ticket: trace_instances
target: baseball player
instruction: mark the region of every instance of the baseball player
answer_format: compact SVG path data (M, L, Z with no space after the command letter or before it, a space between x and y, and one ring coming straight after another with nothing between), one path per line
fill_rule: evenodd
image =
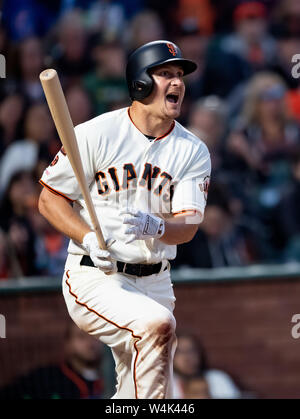
M91 196L109 250L100 249L81 193L67 156L62 148L39 181L44 186L39 201L40 212L60 231L70 237L70 241L63 279L63 293L70 316L80 328L97 337L111 348L116 365L117 385L114 398L159 399L172 398L173 357L176 345L174 310L175 299L171 282L169 260L176 258L176 244L191 241L203 217L211 167L209 153L204 143L175 120L179 115L185 91L183 77L196 69L196 63L182 58L180 49L173 43L168 41L155 41L138 48L129 56L126 72L127 82L132 103L130 107L103 114L76 127L75 131Z

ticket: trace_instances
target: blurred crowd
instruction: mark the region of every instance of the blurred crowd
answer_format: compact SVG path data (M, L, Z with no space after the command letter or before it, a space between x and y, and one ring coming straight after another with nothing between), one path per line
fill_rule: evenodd
M105 361L104 345L94 337L81 330L70 320L66 328L64 337L61 347L61 354L57 361L30 369L25 373L18 375L7 385L0 387L0 400L41 399L94 399L105 398L112 395L113 388L108 382L104 373L103 364Z
M0 49L6 60L6 78L0 79L0 278L39 275L60 275L63 270L68 240L52 228L38 212L37 203L40 187L38 180L61 146L47 106L39 80L39 73L46 68L53 67L59 72L74 126L99 114L130 105L124 73L127 55L135 48L151 40L170 39L180 46L185 57L197 62L198 70L186 78L186 95L180 122L203 140L210 150L212 161L212 177L204 221L194 239L189 243L178 247L178 256L173 266L205 267L240 266L256 263L283 263L300 260L300 134L300 84L297 71L297 56L300 52L300 2L296 0L243 1L239 0L167 0L163 1L147 0L11 0L3 3L0 30Z
M16 376L10 383L0 387L0 400L41 399L95 399L110 398L114 395L116 382L111 366L113 362L112 355L105 352L105 345L94 337L81 330L70 320L67 325L64 336L60 356L58 360L31 369ZM187 331L183 332L179 331L177 335L177 347L174 359L174 399L235 399L260 398L259 394L248 389L241 382L226 371L211 366L207 356L206 350L198 337ZM108 375L105 369L105 363L111 370Z

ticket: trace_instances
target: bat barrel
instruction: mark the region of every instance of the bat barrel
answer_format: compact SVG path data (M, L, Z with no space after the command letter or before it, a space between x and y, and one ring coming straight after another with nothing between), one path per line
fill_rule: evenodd
M99 244L100 248L106 249L106 245L102 233L96 214L90 194L89 189L83 168L74 128L68 108L65 98L56 70L52 69L46 69L40 74L40 78L50 111L60 138L70 162L78 182L90 216Z

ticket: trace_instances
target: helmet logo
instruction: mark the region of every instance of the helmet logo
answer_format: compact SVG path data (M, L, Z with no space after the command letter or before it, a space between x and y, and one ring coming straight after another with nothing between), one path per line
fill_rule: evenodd
M174 56L176 56L177 53L174 45L170 43L167 43L168 48L170 53Z

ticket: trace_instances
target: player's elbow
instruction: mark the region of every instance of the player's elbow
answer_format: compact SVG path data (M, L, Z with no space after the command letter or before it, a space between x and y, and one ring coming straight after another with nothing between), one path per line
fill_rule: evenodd
M196 225L192 225L188 226L189 227L185 229L185 233L186 234L182 235L182 241L179 243L177 244L181 244L190 242L194 237L198 229L198 225L194 224Z
M44 191L44 189L43 188L39 197L38 204L38 209L41 215L45 216L46 208L46 199Z
M38 209L41 215L48 219L50 214L53 210L53 200L55 197L52 192L49 191L45 188L44 187L40 194L38 202Z

